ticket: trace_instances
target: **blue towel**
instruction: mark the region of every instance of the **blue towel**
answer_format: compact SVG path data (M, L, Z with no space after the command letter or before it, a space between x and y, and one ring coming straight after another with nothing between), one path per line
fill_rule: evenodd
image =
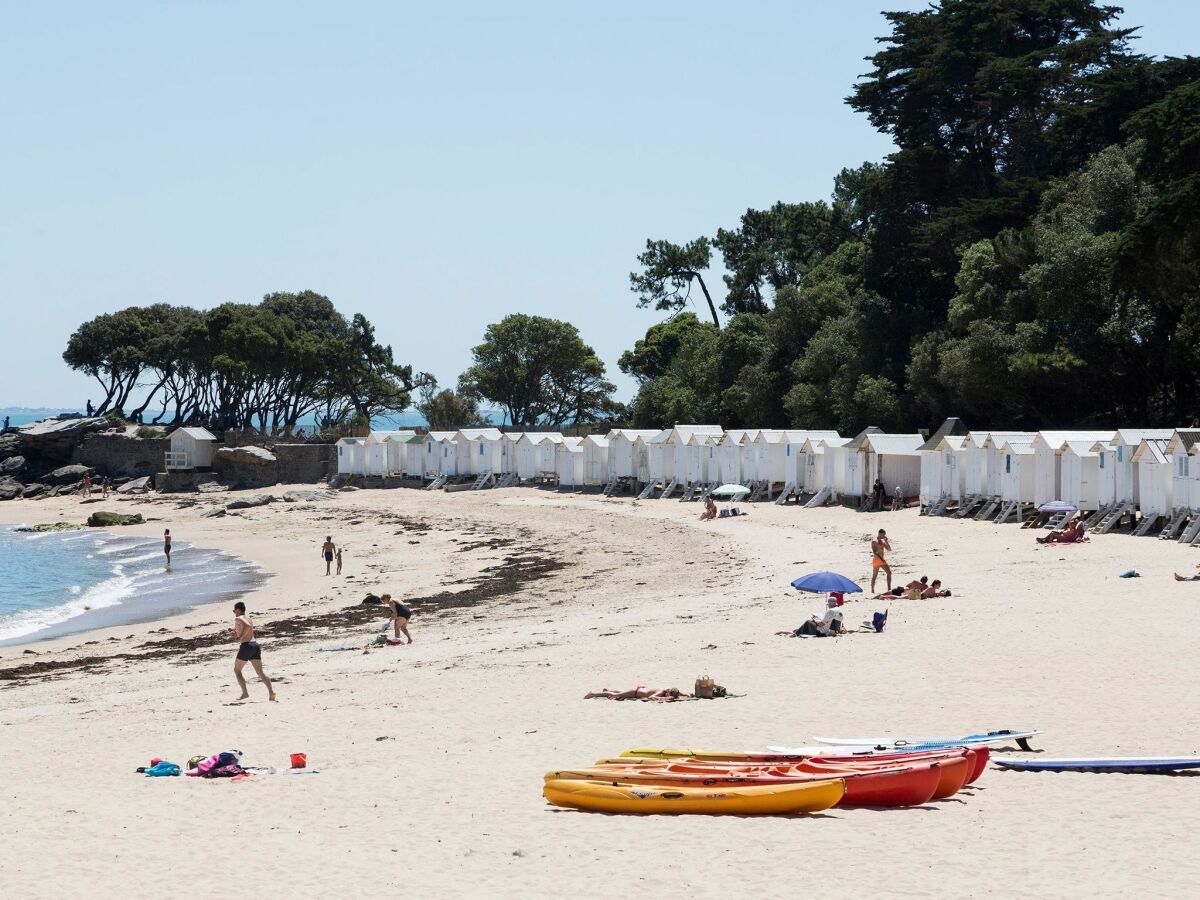
M182 773L179 765L165 761L161 761L154 766L146 769L144 774L151 777L174 776L178 776Z
M1122 578L1133 578L1140 577L1140 573L1135 570L1131 569L1122 573L1119 577Z

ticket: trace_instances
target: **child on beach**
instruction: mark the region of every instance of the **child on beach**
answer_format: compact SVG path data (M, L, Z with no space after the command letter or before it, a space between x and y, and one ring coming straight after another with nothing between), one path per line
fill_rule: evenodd
M338 575L342 574L343 558L343 549L339 546L336 552L336 574Z

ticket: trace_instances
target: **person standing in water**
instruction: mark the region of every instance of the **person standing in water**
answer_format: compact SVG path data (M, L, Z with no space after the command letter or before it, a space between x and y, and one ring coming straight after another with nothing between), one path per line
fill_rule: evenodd
M164 552L166 559L166 569L170 571L171 563L172 539L169 529L164 529Z
M261 648L255 639L254 625L246 612L245 604L239 600L234 606L235 621L232 631L234 640L239 645L234 668L235 675L242 692L238 700L249 699L248 685L242 673L246 662L250 662L259 678L267 687L270 701L277 701L272 682L264 673L261 661Z
M395 639L399 641L402 632L407 639L409 644L413 643L412 637L407 628L408 623L413 615L412 609L399 601L392 598L390 594L385 593L380 598L389 609L391 614L391 624L394 630Z
M888 591L892 586L892 571L886 560L885 554L892 549L884 529L880 529L875 539L871 541L872 559L872 569L871 590L873 594L879 570L883 569L886 574Z
M338 548L332 541L331 536L327 536L322 547L322 554L326 563L326 575L331 575L331 569Z

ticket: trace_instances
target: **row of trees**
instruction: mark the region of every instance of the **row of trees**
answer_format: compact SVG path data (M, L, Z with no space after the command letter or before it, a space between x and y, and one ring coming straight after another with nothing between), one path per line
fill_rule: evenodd
M473 350L473 363L459 379L458 390L439 389L435 378L394 361L391 347L379 344L369 320L358 314L348 321L324 295L307 292L270 294L257 304L225 304L206 311L165 304L129 308L84 322L70 338L63 360L95 380L104 392L96 414L113 411L133 419L172 424L203 422L219 427L251 427L275 434L293 432L300 420L313 415L320 428L337 428L409 407L414 391L419 395L417 407L436 429L482 424L481 403L499 405L511 425L525 429L594 423L620 413L602 363L571 324L538 316L512 315L487 329L483 342Z
M140 421L149 415L155 423L207 422L222 427L255 427L275 434L294 430L299 419L313 415L321 425L337 424L408 406L414 383L412 368L395 363L391 348L380 344L369 321L360 314L347 321L326 297L307 291L269 294L258 304L227 303L206 311L165 304L129 308L96 317L80 326L71 336L63 356L68 365L94 379L104 392L97 414L113 411Z
M630 416L637 426L690 420L764 426L833 426L850 433L867 424L909 429L956 414L984 424L1032 427L1106 422L1175 423L1196 416L1200 381L1200 59L1155 60L1130 51L1131 30L1111 27L1119 10L1087 0L942 0L924 11L885 14L892 28L847 102L893 138L898 149L883 162L845 170L835 179L831 201L788 203L746 212L736 227L683 243L649 240L630 281L639 304L673 312L620 358L620 367L640 383ZM722 298L711 275L716 252L725 270Z

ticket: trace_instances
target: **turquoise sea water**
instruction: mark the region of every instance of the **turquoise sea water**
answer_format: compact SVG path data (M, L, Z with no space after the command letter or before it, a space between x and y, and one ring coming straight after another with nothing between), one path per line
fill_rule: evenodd
M216 600L230 599L260 584L266 576L256 565L222 552L197 548L184 541L174 542L171 571L166 571L161 539L97 530L38 534L18 531L14 525L0 525L0 644L29 641L113 625L151 620Z

